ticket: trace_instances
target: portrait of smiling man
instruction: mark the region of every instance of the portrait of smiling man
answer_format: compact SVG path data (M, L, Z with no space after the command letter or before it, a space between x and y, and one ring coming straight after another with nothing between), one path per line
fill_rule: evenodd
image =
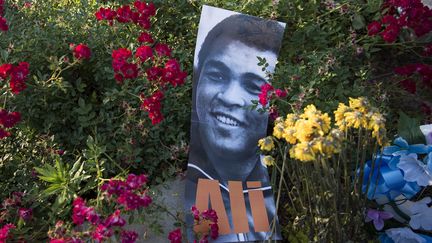
M187 210L196 203L198 179L217 180L228 220L231 228L233 224L233 214L230 199L229 185L230 181L241 182L243 190L242 195L247 213L247 225L251 228L243 233L236 233L223 234L214 242L228 242L265 240L270 238L279 239L279 234L255 231L248 188L248 182L260 182L260 186L253 189L262 191L268 223L273 221L275 214L275 207L267 170L261 160L257 145L258 140L266 135L268 114L250 108L253 100L257 100L262 86L267 82L267 72L273 72L275 67L284 29L284 25L275 21L267 20L247 15L230 13L229 16L219 22L206 34L194 63L193 104L192 110L191 139L185 197ZM204 12L216 15L221 10L225 15L228 11L212 7L204 6L199 28L205 20ZM265 58L268 64L265 72L258 66L258 57ZM189 217L186 221L193 225L193 220Z

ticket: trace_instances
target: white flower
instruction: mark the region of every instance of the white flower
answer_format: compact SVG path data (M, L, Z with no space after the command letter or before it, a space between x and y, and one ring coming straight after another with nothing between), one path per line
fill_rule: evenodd
M400 161L396 166L401 169L404 173L404 179L409 182L416 182L420 186L425 186L432 185L432 162L431 164L432 158L431 153L429 153L428 158L428 163L426 164L421 161L417 160L417 154L412 153L408 155L403 155L400 157Z
M432 230L432 208L428 207L428 203L432 201L430 197L426 197L421 200L413 203L409 209L411 219L409 223L412 228L415 229Z
M385 231L388 237L389 237L396 243L426 243L426 240L415 233L409 228L405 227L406 228L392 228Z

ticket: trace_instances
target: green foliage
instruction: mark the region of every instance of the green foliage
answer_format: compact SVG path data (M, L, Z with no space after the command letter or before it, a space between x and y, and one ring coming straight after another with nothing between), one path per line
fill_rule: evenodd
M60 158L56 158L54 167L49 164L46 164L42 167L35 167L35 169L39 174L39 179L48 183L47 188L42 191L42 195L46 197L53 195L57 195L54 205L55 209L57 210L64 206L68 204L78 195L85 193L85 189L94 189L94 185L92 186L83 186L83 184L92 176L84 170L84 162L82 162L81 156L72 166L72 168L69 168L69 165L62 162Z
M408 143L409 144L426 144L425 137L423 133L421 132L420 127L420 123L418 119L408 117L405 113L401 112L400 113L398 124L398 135L405 139Z

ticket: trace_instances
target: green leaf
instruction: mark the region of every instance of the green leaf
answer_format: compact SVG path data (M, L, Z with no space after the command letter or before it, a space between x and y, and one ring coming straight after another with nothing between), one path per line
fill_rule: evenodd
M7 62L8 56L9 58L9 53L5 50L1 50L0 54L1 53L2 60L5 62Z
M364 28L365 26L365 21L363 16L359 14L355 14L352 21L352 26L353 24L354 29L358 30Z
M369 13L374 13L379 11L381 7L382 3L382 0L368 0L367 3L367 7L366 11Z
M426 143L425 138L423 134L420 129L420 124L419 120L415 118L411 118L401 111L399 114L400 115L398 123L398 134L403 138L410 144L424 144Z

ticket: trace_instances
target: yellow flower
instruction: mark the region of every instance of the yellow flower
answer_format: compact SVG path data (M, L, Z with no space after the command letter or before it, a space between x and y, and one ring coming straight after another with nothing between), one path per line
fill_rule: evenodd
M351 112L346 112L345 115L345 121L347 122L347 126L349 127L353 127L357 129L361 126L366 128L368 123L366 118L362 112L358 111L353 111Z
M266 151L271 151L275 146L273 140L271 136L266 136L268 137L263 138L258 141L258 144L261 150Z
M271 156L264 156L263 161L266 166L273 166L275 163L275 159Z
M307 161L312 161L315 159L315 155L313 151L312 147L309 143L305 142L304 142L297 144L290 149L290 157L302 161L306 162Z
M334 111L335 119L336 124L343 124L344 119L345 121L345 116L344 116L346 112L352 111L352 109L344 104L343 103L339 103L339 105L336 111Z
M321 113L318 109L317 111L316 107L312 104L307 106L304 108L304 113L300 115L300 117L305 119L308 118L310 119L311 118L321 114Z
M277 138L277 139L281 139L283 137L284 131L284 127L283 123L276 123L273 129L273 136Z
M297 121L295 125L295 132L294 136L301 142L308 142L312 140L314 132L313 124L309 121L307 120L301 119Z
M323 113L325 114L317 115L316 115L310 118L310 120L314 127L318 129L318 131L317 131L321 136L328 132L330 128L331 123L330 118L327 113Z
M364 97L360 97L356 99L350 97L349 100L349 104L350 108L352 108L364 113L367 113L367 111L369 108L369 101Z
M283 125L284 121L283 117L277 117L274 122L276 124L282 123Z
M284 130L283 137L287 142L291 144L295 144L297 141L296 137L295 136L295 132L296 132L295 128L291 128L293 127L289 128L285 128Z
M313 148L315 153L319 153L325 157L330 158L333 154L341 152L340 151L340 143L336 140L330 135L329 136L316 138L313 142Z
M337 129L332 129L329 134L329 136L330 136L336 141L340 143L341 142L344 140L344 134L341 130Z
M296 121L299 119L298 115L291 113L287 115L285 120L284 122L284 126L287 128L295 126Z
M345 131L346 131L347 127L348 127L347 125L348 123L344 120L339 120L341 121L337 121L336 124L336 125L340 130Z
M386 121L383 115L377 112L376 112L371 115L370 120L368 125L368 129L371 130L378 130L381 128L385 128L385 121Z
M386 134L386 129L382 127L379 127L379 129L375 130L372 131L372 137L376 138L379 145L382 146L385 144Z

